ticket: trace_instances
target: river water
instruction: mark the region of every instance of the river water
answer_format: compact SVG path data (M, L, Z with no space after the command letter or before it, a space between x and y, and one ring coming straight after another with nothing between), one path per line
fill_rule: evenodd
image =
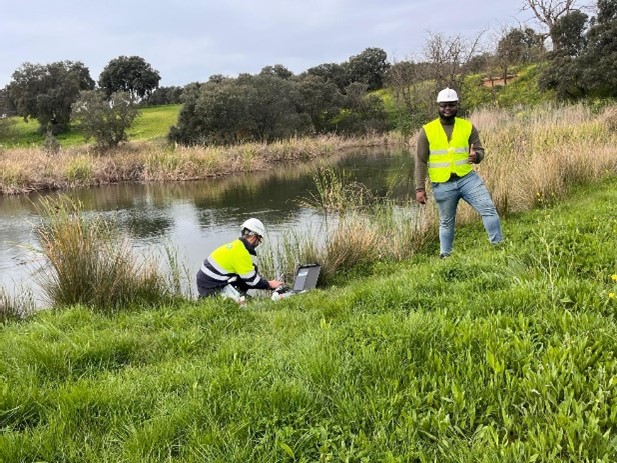
M318 228L323 218L319 212L302 203L317 193L314 178L317 164L300 166L280 166L268 172L252 173L198 181L165 183L121 184L51 193L0 197L0 286L11 293L27 287L36 295L38 289L33 282L33 272L44 262L36 250L38 243L34 229L41 220L36 211L36 204L42 197L63 194L82 202L84 210L89 214L102 214L113 219L128 237L136 250L144 249L150 252L168 247L176 252L181 265L195 274L205 256L216 247L239 236L239 225L252 215L262 220L268 229L268 240L275 240L286 232L303 232ZM401 149L380 149L360 149L320 163L332 166L341 176L362 183L378 195L388 194L403 200L413 193L412 158L409 152Z

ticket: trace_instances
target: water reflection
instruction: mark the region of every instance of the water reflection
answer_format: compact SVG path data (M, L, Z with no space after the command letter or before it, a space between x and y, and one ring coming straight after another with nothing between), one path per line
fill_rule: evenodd
M409 197L413 190L411 155L403 150L392 151L371 149L353 152L339 157L303 166L281 166L269 172L261 172L207 180L169 183L122 184L70 191L7 197L0 197L0 284L10 289L16 284L30 284L34 255L28 248L37 244L32 227L40 221L36 212L36 205L40 198L64 194L81 202L88 213L99 214L112 218L132 240L136 247L156 251L168 246L176 250L181 261L192 273L198 268L202 259L215 247L238 236L238 225L251 216L257 216L268 226L270 240L276 240L284 231L304 231L317 228L322 218L318 213L301 205L301 201L316 193L313 176L318 165L330 164L353 180L361 182L380 195L389 192L399 198Z

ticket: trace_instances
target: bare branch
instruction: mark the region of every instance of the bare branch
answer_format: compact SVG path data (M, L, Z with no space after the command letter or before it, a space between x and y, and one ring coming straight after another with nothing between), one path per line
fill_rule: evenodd
M521 11L531 10L538 21L540 23L547 27L547 31L544 33L545 37L550 37L555 45L555 41L552 32L556 22L558 19L576 9L576 4L577 0L523 0L523 6L521 7Z

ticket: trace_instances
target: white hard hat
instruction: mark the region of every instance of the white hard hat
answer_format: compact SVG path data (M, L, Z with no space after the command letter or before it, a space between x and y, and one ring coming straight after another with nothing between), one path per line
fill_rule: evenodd
M265 228L262 222L255 218L248 218L241 226L241 230L247 229L251 232L263 237L266 232Z
M438 93L437 99L437 103L458 101L458 96L456 91L450 88L445 88Z

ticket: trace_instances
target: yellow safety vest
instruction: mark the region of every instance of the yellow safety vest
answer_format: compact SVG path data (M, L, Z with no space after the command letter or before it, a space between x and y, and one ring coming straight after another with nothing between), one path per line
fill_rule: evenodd
M202 271L207 275L215 279L225 281L235 273L246 282L249 286L253 286L259 282L260 277L257 273L251 256L247 250L244 244L240 239L237 239L214 250L207 259L206 262L213 270L209 269L206 265L202 265Z
M469 140L472 130L472 124L467 120L460 118L455 118L451 139L448 141L447 137L439 118L423 125L429 144L428 174L431 182L440 183L447 182L453 172L461 177L466 175L474 169L468 161L469 147Z

